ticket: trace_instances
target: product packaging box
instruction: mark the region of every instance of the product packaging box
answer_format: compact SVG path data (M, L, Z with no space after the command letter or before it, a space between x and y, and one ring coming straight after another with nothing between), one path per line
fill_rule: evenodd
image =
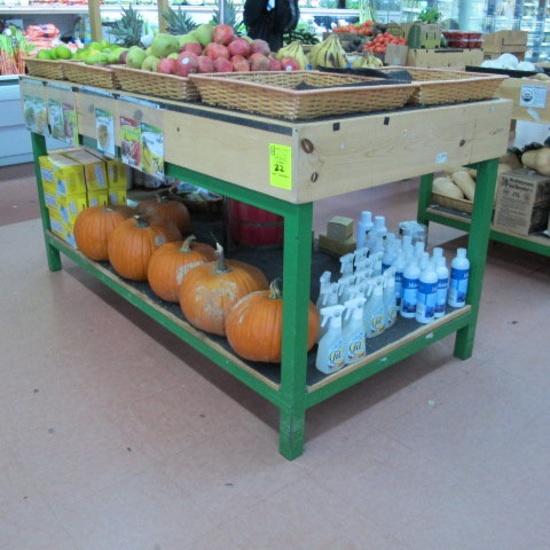
M465 70L466 65L473 66L479 66L483 61L483 51L480 49L453 49L447 48L425 49L413 49L409 48L407 54L406 65L411 67L438 68L458 70Z
M71 229L79 213L88 207L88 201L86 193L81 195L65 196L58 196L56 201L58 210L61 215L63 222L69 227L66 229Z
M543 230L547 226L550 209L550 177L543 176L527 167L501 174L500 182L497 193L493 225L495 229L522 235L526 235Z
M340 216L334 216L327 224L327 237L334 240L341 241L345 241L353 235L353 219L348 217Z
M53 163L49 155L45 155L40 157L39 158L39 164L42 182L44 186L49 183L55 185L55 179L53 173Z
M49 218L51 231L56 235L64 240L65 240L67 235L67 231L61 215L59 211L53 209L49 209Z
M497 57L503 53L511 53L519 57L517 54L524 54L527 49L528 31L510 30L501 30L491 33L485 34L483 38L483 50L487 57Z
M64 153L64 156L72 160L80 163L84 168L87 191L105 190L108 186L106 167L104 161L85 149L79 148Z
M105 206L109 204L109 194L108 190L95 190L93 191L88 191L87 197L88 199L88 207Z
M57 195L62 195L66 196L73 195L80 195L86 193L86 185L84 173L84 167L80 163L69 158L59 153L52 153L49 155L52 165L53 175L55 182Z
M387 44L386 49L384 56L384 63L387 65L394 65L403 66L407 64L407 59L409 50L408 46L396 44Z
M127 189L127 169L125 164L118 160L112 159L105 159L107 174L108 185L109 189Z
M126 188L109 188L108 193L108 201L110 205L127 205L127 192Z

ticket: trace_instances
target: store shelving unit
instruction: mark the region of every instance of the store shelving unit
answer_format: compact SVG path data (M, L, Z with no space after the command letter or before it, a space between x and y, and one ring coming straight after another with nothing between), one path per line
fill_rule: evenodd
M44 136L32 134L38 188L49 268L53 271L61 269L64 255L186 342L280 409L279 450L289 460L297 457L304 451L306 410L449 335L456 333L454 355L466 360L472 353L489 236L490 210L494 194L498 158L506 148L512 102L499 99L428 108L417 108L300 122L293 122L212 108L199 103L161 102L148 97L75 86L60 88L51 82L25 76L20 83L27 93L50 95L76 106L79 119L79 132L83 143L93 146L96 142L95 108L112 112L116 120L116 145L120 145L118 116L138 118L164 130L166 174L278 214L284 217L284 245L282 251L256 251L251 259L261 266L282 273L284 295L283 360L281 365L249 364L233 354L223 339L211 337L189 326L178 309L154 299L145 285L132 284L118 277L107 265L90 261L51 232L48 213L44 204L38 158L47 152ZM367 359L327 376L314 368L315 352L306 353L307 311L309 297L316 298L315 282L328 257L317 252L312 242L312 221L315 201L436 171L455 164L475 164L480 173L471 225L468 253L472 266L467 306L448 312L443 318L427 326L403 320L370 343ZM271 155L274 146L286 148L288 154L284 166L290 175L287 185L281 187L273 177Z

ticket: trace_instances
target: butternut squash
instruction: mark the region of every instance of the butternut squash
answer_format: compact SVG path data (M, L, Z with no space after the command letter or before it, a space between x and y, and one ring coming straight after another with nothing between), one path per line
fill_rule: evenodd
M466 198L472 201L474 200L475 190L475 181L466 169L454 172L451 176L453 181L461 190L464 194Z
M464 199L464 194L456 184L452 181L450 177L446 176L442 176L434 179L433 182L432 191L437 194L457 199Z
M543 147L538 149L528 150L522 154L521 159L522 164L527 167L536 170L540 174L546 176L550 176L550 147Z

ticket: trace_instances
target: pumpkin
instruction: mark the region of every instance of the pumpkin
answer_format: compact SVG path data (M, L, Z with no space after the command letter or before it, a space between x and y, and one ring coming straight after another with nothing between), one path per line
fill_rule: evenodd
M73 230L76 244L78 249L87 257L96 261L108 261L107 239L111 231L124 221L130 217L134 211L132 208L120 205L113 205L111 206L95 206L87 208L80 212L75 221Z
M236 303L229 313L226 320L226 335L229 343L234 351L242 358L253 361L281 363L282 353L282 339L283 301L277 279L270 284L270 289L252 292ZM318 336L319 319L317 310L314 304L310 300L308 312L308 329L307 348L308 352L314 345Z
M175 224L182 235L189 234L191 227L190 216L187 207L182 203L178 201L169 199L165 197L158 197L155 199L148 199L141 202L137 208L138 214L148 217L157 217L163 219L171 220Z
M148 283L155 294L164 300L177 303L179 299L179 289L184 276L193 268L206 262L216 260L216 254L214 248L205 243L196 242L194 234L182 241L175 241L164 244L153 253L148 266Z
M527 150L522 154L521 159L522 164L527 167L535 170L540 174L546 176L550 176L550 147L543 147L541 148Z
M268 288L269 282L261 270L250 264L236 260L225 260L223 248L217 243L216 248L217 260L205 263L190 270L183 279L180 288L179 300L182 311L189 323L203 331L224 336L225 332L225 319L230 310L241 298L254 291Z
M181 236L172 223L155 219L147 219L136 214L131 218L126 220L113 230L108 237L108 256L113 269L122 277L137 281L143 281L147 280L148 265L153 252L167 242L181 239Z

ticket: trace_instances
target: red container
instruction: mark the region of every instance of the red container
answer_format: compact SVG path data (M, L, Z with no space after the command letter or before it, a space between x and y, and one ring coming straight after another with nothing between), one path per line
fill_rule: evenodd
M271 247L282 245L284 234L284 217L247 204L234 200L229 200L229 220L231 235L234 241L241 244L260 247L267 246Z

